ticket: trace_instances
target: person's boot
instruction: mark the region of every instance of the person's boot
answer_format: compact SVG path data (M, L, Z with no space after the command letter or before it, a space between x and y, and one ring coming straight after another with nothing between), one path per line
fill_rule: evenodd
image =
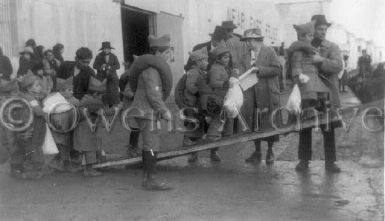
M189 164L190 163L194 163L198 161L198 153L192 153L188 159Z
M144 176L142 185L145 190L152 191L163 191L173 189L169 186L167 186L167 184L163 182L161 182L157 179L155 174L156 170L157 157L155 152L149 151L143 151L143 156L144 172Z
M216 162L220 162L221 160L219 156L217 154L217 149L214 149L210 151L210 157L211 161Z
M338 166L338 165L333 162L325 162L325 169L327 172L334 173L340 173L341 171L341 170Z
M267 150L266 157L266 164L273 164L274 162L274 153L272 148L270 148Z
M92 168L92 166L86 165L84 169L83 174L86 177L95 177L102 176L102 173Z
M309 166L309 161L304 160L300 160L300 161L296 166L295 170L299 172L303 172L308 170Z

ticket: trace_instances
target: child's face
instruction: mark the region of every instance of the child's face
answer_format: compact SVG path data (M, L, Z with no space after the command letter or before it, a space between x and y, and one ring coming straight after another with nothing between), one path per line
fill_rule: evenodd
M226 53L219 59L216 60L222 64L227 66L230 60L230 54L228 53Z
M28 92L37 93L41 93L42 90L41 85L40 85L38 80L35 80L32 86L29 87Z
M303 41L308 43L312 43L310 42L312 41L314 37L313 33L309 33L305 35L300 39Z
M73 95L73 90L72 88L68 88L59 92L64 96L62 97L65 97L67 99L72 97Z
M208 65L208 60L207 58L203 58L203 59L197 61L197 66L202 70L206 70Z
M48 52L46 56L49 61L51 61L55 58L54 57L53 53L49 52Z
M36 74L40 76L43 76L44 72L43 69L40 69L36 71Z

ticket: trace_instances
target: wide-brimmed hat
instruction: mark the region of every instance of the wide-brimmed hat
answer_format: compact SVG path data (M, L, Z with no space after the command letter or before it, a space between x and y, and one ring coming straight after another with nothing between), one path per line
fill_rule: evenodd
M244 31L244 33L243 37L239 40L244 41L248 39L254 39L261 40L265 37L262 34L262 33L261 29L257 27L257 28L248 29Z
M27 53L31 54L32 56L34 53L34 51L32 47L31 46L28 46L24 47L23 51L20 52L21 55Z
M73 77L72 77L65 79L61 78L57 78L56 81L56 89L59 91L65 90L71 88L73 88Z
M238 27L232 22L234 21L223 21L222 24L222 28L227 29L235 29Z
M152 47L170 47L171 45L171 39L170 35L166 34L160 37L157 37L153 35L149 35L148 38L149 46Z
M315 29L314 27L314 23L310 22L308 23L297 25L293 25L294 28L299 36L306 34L313 33L314 33Z
M112 44L108 41L104 41L106 42L102 42L102 47L98 50L100 51L104 49L115 49L110 45Z
M190 57L192 61L196 61L206 58L208 58L208 54L207 49L206 47L203 48L198 50L192 51L194 52L189 52Z
M19 82L19 88L22 90L24 90L29 87L32 86L37 79L37 78L30 70L28 73L21 78L20 77L18 84Z
M210 51L210 55L214 58L216 58L221 55L225 53L229 53L231 51L225 46L227 45L219 45Z
M92 76L91 76L89 80L88 89L88 91L93 92L105 92L106 90L106 79L105 79L102 81L101 81L96 78Z
M221 26L216 26L214 30L214 32L209 34L213 40L214 39L217 40L226 39L226 30Z
M325 15L313 15L311 19L311 21L315 23L315 27L319 26L320 25L327 25L328 27L331 26L331 23L328 23L326 19Z
M17 91L18 89L17 80L15 79L8 80L6 79L0 78L0 93L8 93L13 91Z

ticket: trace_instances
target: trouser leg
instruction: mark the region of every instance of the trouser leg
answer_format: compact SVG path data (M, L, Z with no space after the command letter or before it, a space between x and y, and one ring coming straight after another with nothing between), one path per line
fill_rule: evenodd
M299 139L298 156L299 160L310 161L312 156L312 128L304 128L306 129L302 129L299 133Z
M327 131L323 129L323 131L322 129L324 140L324 144L325 158L325 162L326 164L330 163L334 163L336 160L336 152L335 135L334 128L332 127Z

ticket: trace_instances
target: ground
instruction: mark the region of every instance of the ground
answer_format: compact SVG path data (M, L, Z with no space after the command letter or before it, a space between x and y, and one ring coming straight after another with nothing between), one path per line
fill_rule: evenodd
M263 163L256 165L247 164L243 161L252 151L252 143L247 143L220 148L219 153L223 162L215 164L211 163L207 151L199 154L199 163L188 165L186 156L161 162L158 174L175 188L167 192L146 192L141 187L141 170L136 169L108 168L104 169L104 176L96 178L83 178L80 173L56 173L48 175L40 180L16 180L9 177L7 164L0 167L0 220L20 220L31 221L52 220L56 221L65 220L268 220L276 221L299 220L344 220L348 221L357 220L375 221L384 219L383 188L384 136L383 131L372 133L362 127L361 113L353 122L349 131L340 128L336 132L339 164L343 171L339 174L329 174L324 171L322 136L321 132L314 132L313 159L309 172L304 174L295 172L294 168L297 161L298 134L294 133L281 137L281 141L274 147L276 159L274 166L267 166ZM104 140L107 152L124 151L127 132L116 129L113 133ZM175 134L163 136L162 145L174 149L182 139ZM346 106L356 101L350 92L342 97Z

